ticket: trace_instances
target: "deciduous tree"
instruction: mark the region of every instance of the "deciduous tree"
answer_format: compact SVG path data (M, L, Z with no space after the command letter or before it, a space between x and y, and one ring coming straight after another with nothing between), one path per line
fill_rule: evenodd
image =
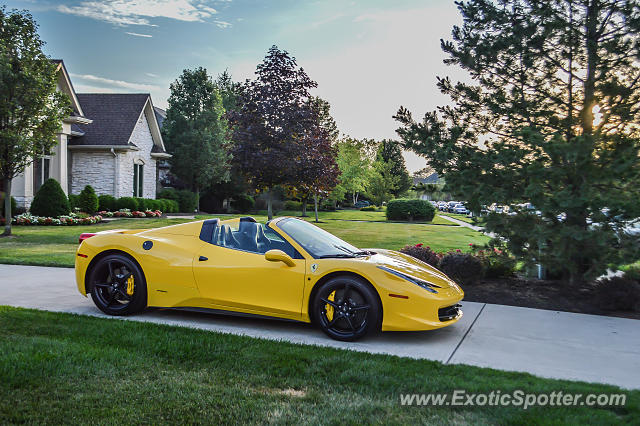
M42 155L50 154L51 150L56 144L56 133L61 127L63 119L71 114L70 100L67 96L56 90L57 78L57 64L53 63L42 51L44 43L39 36L36 23L30 13L14 11L7 13L5 7L0 7L0 179L5 193L4 214L6 222L3 235L11 235L11 183L13 178L24 172L26 166Z
M217 183L228 181L231 156L230 152L230 138L222 97L205 69L201 67L193 70L186 69L178 79L171 84L171 92L168 102L167 116L162 129L167 149L173 156L171 160L172 172L191 187L189 188L198 194L201 189L206 189Z

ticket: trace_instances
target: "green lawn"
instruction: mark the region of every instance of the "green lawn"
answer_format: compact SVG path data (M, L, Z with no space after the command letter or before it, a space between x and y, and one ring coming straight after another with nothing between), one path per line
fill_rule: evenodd
M625 407L571 407L541 406L528 408L485 406L468 407L401 406L400 394L410 393L451 392L458 389L471 393L488 393L499 390L503 394L521 390L527 393L621 393L617 387L537 378L530 375L420 360L271 341L154 324L0 307L0 423L109 424L279 423L296 424L370 424L374 423L421 424L638 424L640 420L640 391L625 391L627 402Z
M0 238L0 263L52 266L73 266L78 237L82 232L92 232L110 229L133 228L151 228L186 222L190 219L121 219L110 222L85 226L13 226L14 237ZM319 226L332 233L361 248L376 248L399 249L407 244L423 243L438 251L444 251L458 248L467 250L469 243L484 243L489 239L479 233L463 227L413 223L383 222L378 221L362 222L351 220L333 220L327 216L322 216ZM266 216L254 215L257 221L266 221ZM378 212L365 212L353 211L353 213L365 215ZM197 218L216 217L215 215L206 215ZM322 212L326 214L337 212Z
M320 221L333 220L364 221L387 222L385 211L363 211L351 209L344 209L346 210L328 211L320 211L318 216ZM430 224L439 225L458 226L458 225L448 220L441 218L437 213L432 222L425 222ZM275 216L293 216L298 217L301 215L301 211L288 211L278 211ZM310 208L307 212L308 217L306 219L311 221L315 220L315 212ZM266 211L259 211L258 214L266 217ZM424 222L416 222L420 224Z

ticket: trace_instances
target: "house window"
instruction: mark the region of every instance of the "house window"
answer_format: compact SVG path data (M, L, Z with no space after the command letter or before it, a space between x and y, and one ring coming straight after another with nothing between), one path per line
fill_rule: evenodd
M133 188L133 197L143 197L143 164L134 164Z
M37 192L42 185L50 176L50 158L46 158L42 157L44 158L39 158L34 161L34 193Z

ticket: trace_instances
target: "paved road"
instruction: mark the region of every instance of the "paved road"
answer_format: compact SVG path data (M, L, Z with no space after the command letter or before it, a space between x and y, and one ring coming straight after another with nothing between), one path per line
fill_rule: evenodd
M436 360L445 363L458 363L514 371L528 372L538 376L612 384L627 388L640 389L640 322L636 320L468 302L463 302L464 317L455 325L438 330L425 332L397 332L383 333L352 343L332 341L310 325L274 320L262 320L222 315L156 309L125 319L166 324L279 340L415 358ZM77 292L72 269L5 265L0 265L0 305L7 305L104 317L89 299L83 297Z

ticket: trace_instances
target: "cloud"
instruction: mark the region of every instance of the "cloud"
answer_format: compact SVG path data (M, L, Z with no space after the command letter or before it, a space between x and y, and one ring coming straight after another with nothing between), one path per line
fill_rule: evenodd
M144 34L132 32L124 32L127 34L133 36L147 38L152 38L153 36L148 34Z
M228 28L232 26L232 24L228 22L217 20L214 21L214 22L217 27L220 28L224 29Z
M158 75L153 73L146 72L145 75L149 76L150 77L154 78L158 77Z
M145 91L150 91L159 89L159 87L154 85L145 84L139 83L135 83L119 80L115 80L97 76L89 74L76 74L70 73L71 77L86 81L95 84L100 84L119 88L123 88L132 90ZM94 88L96 86L90 86ZM102 88L105 90L110 90L106 89Z
M60 5L56 8L59 12L95 19L122 26L129 25L158 26L151 23L150 18L165 18L188 22L202 22L218 13L215 9L206 5L204 0L138 0L134 1L122 0L102 0L98 1L84 1L74 6Z

